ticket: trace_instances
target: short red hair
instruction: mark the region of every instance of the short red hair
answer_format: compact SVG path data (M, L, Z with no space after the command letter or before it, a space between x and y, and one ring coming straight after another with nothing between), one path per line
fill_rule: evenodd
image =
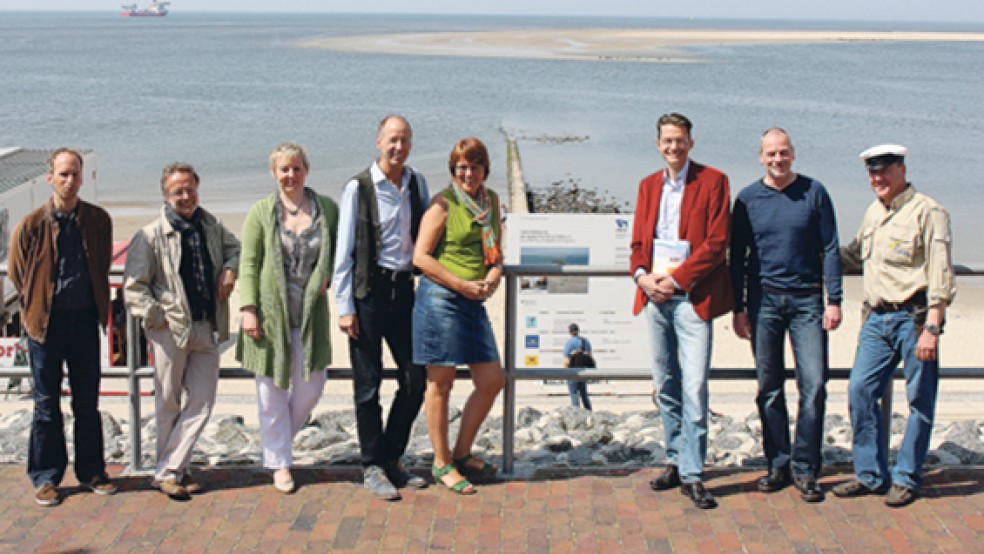
M483 166L485 171L485 177L487 178L490 172L490 164L488 151L484 144L477 138L473 137L469 137L456 142L451 151L449 158L449 171L453 176L455 173L455 167L459 162L463 160L469 163Z

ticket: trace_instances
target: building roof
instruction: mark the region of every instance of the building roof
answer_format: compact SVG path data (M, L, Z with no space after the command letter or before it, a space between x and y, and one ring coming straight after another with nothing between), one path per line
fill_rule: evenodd
M47 174L47 159L56 149L49 149L42 150L36 149L7 148L9 149L0 149L0 193L4 193L17 187L24 183ZM83 156L88 155L93 150L80 150Z

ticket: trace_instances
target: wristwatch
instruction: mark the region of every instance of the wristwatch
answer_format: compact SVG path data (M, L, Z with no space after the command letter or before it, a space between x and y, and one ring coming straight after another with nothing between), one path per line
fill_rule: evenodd
M942 331L940 325L928 324L923 327L927 332L934 336L939 336Z

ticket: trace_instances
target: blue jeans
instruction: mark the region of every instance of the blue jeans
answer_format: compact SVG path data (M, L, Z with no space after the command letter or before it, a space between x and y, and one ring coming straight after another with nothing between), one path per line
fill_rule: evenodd
M456 366L499 361L499 355L491 325L483 302L470 299L423 276L419 280L412 316L413 338L413 362L420 365Z
M105 475L101 418L98 408L98 398L101 374L99 350L98 315L94 308L85 311L51 314L44 344L29 340L30 365L34 382L34 408L28 457L28 474L35 488L47 483L59 485L63 478L68 461L60 399L63 374L63 364L67 363L69 383L72 391L71 404L74 416L75 474L80 483L88 482L95 477Z
M579 407L583 403L584 408L589 411L593 410L590 402L587 390L587 383L584 381L568 380L567 385L572 407Z
M677 465L683 483L701 482L707 447L708 378L711 350L712 324L698 317L687 297L675 296L663 304L647 303L645 309L650 335L654 379L657 395L657 402L663 419L668 463Z
M916 356L919 329L914 321L911 309L882 313L872 312L861 328L855 362L849 382L849 404L854 436L853 443L854 470L857 479L869 488L876 489L888 484L887 453L882 447L887 429L881 415L880 404L888 383L900 362L904 363L907 397L910 411L903 440L890 481L916 490L922 482L922 466L928 450L934 418L939 376L938 361L919 361Z
M763 429L763 446L770 470L776 470L791 465L793 476L818 478L822 468L823 429L826 397L826 383L829 375L827 334L822 327L824 305L821 293L805 297L786 294L764 293L749 298L749 313L752 323L752 346L757 368L758 390L756 400ZM792 344L799 401L794 444L790 445L789 418L784 390L785 382L784 342L787 331Z

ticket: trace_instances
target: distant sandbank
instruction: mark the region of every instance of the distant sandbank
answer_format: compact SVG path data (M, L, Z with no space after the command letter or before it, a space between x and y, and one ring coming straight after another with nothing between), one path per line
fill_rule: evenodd
M526 29L519 30L388 34L304 39L293 44L303 48L366 53L470 57L487 57L597 61L601 60L670 63L690 63L702 61L696 53L687 51L684 47L712 45L798 44L840 42L923 41L984 42L984 33L933 32L766 30L599 29Z

